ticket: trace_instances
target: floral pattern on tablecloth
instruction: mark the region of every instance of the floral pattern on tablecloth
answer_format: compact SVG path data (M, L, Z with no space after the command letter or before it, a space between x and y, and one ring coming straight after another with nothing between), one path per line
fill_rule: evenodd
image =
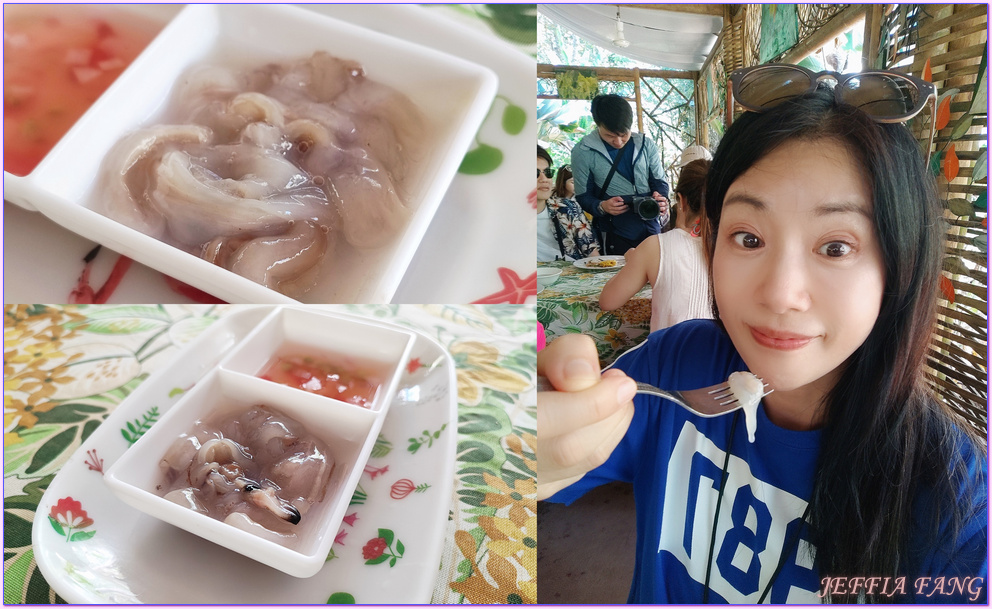
M438 305L411 307L402 305L357 306L355 311L423 331L446 347L456 364L459 410L455 497L441 567L432 602L448 604L507 604L536 602L536 370L536 314L533 305L492 305L471 307Z
M563 271L557 281L538 293L537 318L544 325L546 339L549 343L559 336L569 333L581 333L594 338L602 366L611 363L621 354L645 340L650 332L651 304L651 289L648 285L618 310L603 312L598 305L599 296L605 283L619 271L615 270L589 270L581 269L566 261L538 263L539 267L559 268Z
M536 599L536 397L534 390L536 364L535 307L514 305L466 306L348 305L343 310L409 327L440 341L455 359L459 408L457 430L431 429L424 438L396 438L391 450L428 450L434 434L458 432L456 476L447 537L433 597L435 603L534 603ZM213 322L239 307L198 305L86 306L7 305L4 316L4 604L62 602L37 570L31 546L31 528L43 493L66 460L126 396ZM356 541L369 568L387 570L404 556L403 542L384 527L373 536ZM98 528L87 514L68 516L73 499L65 497L64 510L40 517L73 523L77 544ZM387 483L393 500L432 490L416 480L404 479ZM155 422L156 414L150 412L121 433L125 441ZM92 450L84 463L97 474L102 473L103 460ZM350 593L328 589L328 602L347 602ZM367 469L369 484L385 469ZM341 533L349 531L347 516Z

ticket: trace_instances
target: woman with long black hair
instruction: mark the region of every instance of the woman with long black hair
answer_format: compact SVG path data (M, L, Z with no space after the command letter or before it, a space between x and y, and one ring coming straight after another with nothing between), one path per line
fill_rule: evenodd
M823 75L808 75L808 90L789 91L786 84L802 79L805 70L791 66L761 66L734 73L733 92L748 111L729 128L713 159L704 198L709 230L706 246L713 285L715 321L689 321L655 333L600 376L594 347L582 336L563 336L539 355L538 369L558 390L538 394L538 496L568 503L598 484L617 479L634 483L638 524L637 562L629 600L649 603L987 602L987 445L979 433L940 402L927 387L922 369L934 325L943 246L940 202L916 141L900 122L919 112L933 91L927 83L894 73L878 72L842 78L834 89L817 84ZM704 419L659 398L634 394L633 379L676 391L724 383L731 372L750 370L772 389L757 408L753 444L741 412Z

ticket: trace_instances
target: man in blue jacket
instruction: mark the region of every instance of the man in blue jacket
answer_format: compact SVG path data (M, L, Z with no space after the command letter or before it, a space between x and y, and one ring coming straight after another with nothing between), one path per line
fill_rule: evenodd
M572 150L571 159L576 199L585 211L593 215L599 228L604 232L606 254L623 255L650 235L658 234L669 222L668 184L665 180L656 144L643 134L631 133L633 115L629 102L619 95L597 95L593 100L591 108L596 130L585 136ZM659 204L655 213L642 203L643 198L651 198Z

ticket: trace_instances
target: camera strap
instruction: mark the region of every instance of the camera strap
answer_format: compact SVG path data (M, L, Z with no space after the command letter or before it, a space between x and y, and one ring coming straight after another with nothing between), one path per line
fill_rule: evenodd
M631 137L617 153L617 154L603 184L600 188L600 200L606 200L607 196L606 192L608 187L611 182L619 164L629 146L630 146L633 140L633 134Z

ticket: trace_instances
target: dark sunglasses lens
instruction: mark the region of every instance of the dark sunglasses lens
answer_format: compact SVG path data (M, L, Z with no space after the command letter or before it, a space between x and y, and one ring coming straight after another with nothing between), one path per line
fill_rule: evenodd
M895 75L870 73L850 78L843 84L840 94L840 100L856 107L876 118L893 118L904 117L920 109L921 94L917 86L912 81Z
M809 75L798 69L786 66L771 66L754 70L744 75L734 93L735 97L743 106L761 109L767 109L775 106L784 101L803 94L811 88L812 83Z
M553 178L555 174L555 170L551 168L544 168L543 172L546 178ZM541 169L537 169L537 177L540 178L542 171Z

